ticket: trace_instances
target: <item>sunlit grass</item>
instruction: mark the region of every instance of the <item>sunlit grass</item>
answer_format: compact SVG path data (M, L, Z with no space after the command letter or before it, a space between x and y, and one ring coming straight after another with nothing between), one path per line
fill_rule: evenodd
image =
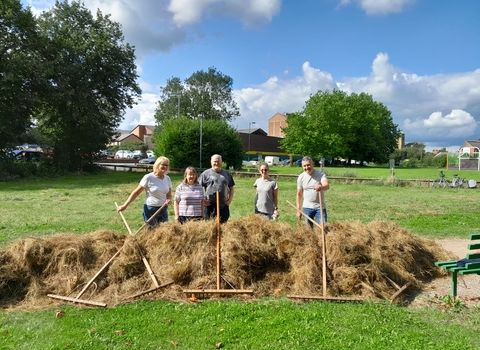
M187 349L213 349L216 345L226 349L474 349L480 348L479 338L480 322L478 310L412 309L384 303L345 303L311 302L298 304L283 298L267 298L255 302L225 301L213 301L194 304L159 301L153 302L141 301L108 309L94 309L69 305L57 307L65 311L65 317L56 318L54 309L32 312L0 312L0 349L172 349L176 347ZM122 203L141 180L142 173L112 172L90 176L74 175L64 178L0 183L0 243L6 244L19 238L43 236L63 232L82 234L105 228L121 234L127 232L115 208L115 202ZM331 189L326 194L330 221L357 220L366 223L376 219L395 221L413 233L436 238L447 237L467 237L469 233L480 232L476 209L480 194L480 190L442 189L372 185L368 183L347 183L331 179ZM255 171L252 177L235 176L236 186L235 196L231 208L232 220L251 214L253 210ZM287 178L279 177L279 192L280 220L296 226L295 212L286 202L295 203L296 177L300 171L299 167L295 175ZM144 200L139 198L124 213L133 229L142 225L141 208ZM182 175L171 175L174 189L182 179ZM173 219L173 208L169 207L170 214Z
M0 328L3 349L175 349L215 349L215 347L229 349L441 349L478 349L478 316L473 313L467 318L460 318L455 313L436 310L411 310L388 304L312 302L297 304L283 298L273 299L267 298L251 303L235 301L209 301L198 304L142 301L105 310L75 308L71 306L64 307L65 316L56 319L54 309L32 313L2 313Z
M126 172L111 172L102 174L87 176L80 175L42 180L0 183L0 244L24 237L41 236L57 233L75 233L80 234L92 232L98 229L110 229L118 233L125 233L125 227L115 208L115 202L122 204L130 193L137 185L143 174ZM466 237L471 233L480 232L480 226L475 209L480 198L480 189L436 189L430 188L386 186L383 182L376 185L369 183L348 183L338 180L330 179L331 188L326 194L327 207L330 222L350 220L357 220L366 223L376 219L394 221L414 233L434 237ZM231 219L237 219L253 213L255 190L253 186L257 174L252 172L251 177L236 176L235 194L231 207ZM294 211L287 202L295 204L296 188L296 175L287 177L278 176L280 220L294 225L298 223ZM143 224L141 213L144 197L137 199L124 213L132 228L139 227ZM174 191L182 179L181 175L171 174ZM169 206L169 216L173 219L173 206Z

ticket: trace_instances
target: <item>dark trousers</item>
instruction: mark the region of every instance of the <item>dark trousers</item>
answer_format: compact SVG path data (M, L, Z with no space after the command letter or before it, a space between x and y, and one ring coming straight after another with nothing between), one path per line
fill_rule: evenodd
M229 206L228 205L224 205L223 207L224 208L220 207L220 223L224 223L227 222L230 216ZM205 220L208 220L214 217L216 217L217 213L216 212L216 206L212 205L208 206L206 206L204 210L205 214Z
M179 216L179 222L182 224L186 222L187 221L198 221L202 220L202 217L200 216Z

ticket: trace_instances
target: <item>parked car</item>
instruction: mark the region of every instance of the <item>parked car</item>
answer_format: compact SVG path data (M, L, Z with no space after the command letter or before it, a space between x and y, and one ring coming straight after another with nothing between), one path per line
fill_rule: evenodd
M13 150L12 153L14 157L18 160L34 161L38 161L42 158L43 152L28 150Z
M113 151L111 150L101 150L100 153L100 157L103 158L111 158L113 159L115 155Z
M154 164L156 159L156 158L152 156L152 157L145 158L140 160L139 163L140 164Z
M148 150L146 151L147 157L154 157L154 152L152 150Z
M275 156L266 156L265 158L265 162L269 165L271 166L274 165L278 165L280 162L280 158Z
M252 165L257 166L259 161L259 159L257 158L253 158L253 159L249 161L249 165Z
M134 159L141 159L146 158L149 156L146 153L146 152L140 150L136 150L132 152L133 158Z
M35 144L28 144L24 143L26 144L16 146L17 151L18 150L22 150L33 151L41 152L43 151L41 147L39 145Z
M118 159L131 159L133 158L133 154L132 151L126 150L118 150L115 154L115 158Z

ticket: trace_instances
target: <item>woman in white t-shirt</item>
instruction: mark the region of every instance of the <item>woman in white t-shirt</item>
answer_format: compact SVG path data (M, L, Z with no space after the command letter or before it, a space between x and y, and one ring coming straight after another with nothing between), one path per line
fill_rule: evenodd
M261 177L255 180L254 187L256 188L255 207L255 213L260 214L269 219L274 219L278 218L279 214L278 207L278 185L276 181L269 176L269 165L266 163L261 163L258 168L261 175Z
M153 172L146 174L141 180L138 186L130 195L123 205L119 206L117 209L118 212L125 210L144 190L146 195L143 211L144 222L147 222L157 211L161 207L166 204L162 210L149 222L149 227L152 228L162 222L168 222L168 207L172 201L172 185L170 177L167 175L169 167L169 159L162 156L157 159L153 166Z

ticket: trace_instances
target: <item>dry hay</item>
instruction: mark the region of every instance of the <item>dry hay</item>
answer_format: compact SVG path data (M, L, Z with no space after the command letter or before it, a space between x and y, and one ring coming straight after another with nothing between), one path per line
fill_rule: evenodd
M0 253L0 305L5 308L22 308L31 309L55 305L59 301L47 297L47 293L74 298L120 248L121 252L95 280L79 299L106 303L110 306L132 300L131 296L153 287L153 283L140 256L139 249L147 259L160 285L171 281L175 283L141 298L185 300L184 289L216 289L216 222L191 222L184 225L166 223L154 230L144 232L134 237L130 235L116 235L110 231L98 231L85 235L62 234L40 238L23 239L13 243ZM356 222L340 222L325 224L327 251L327 284L329 296L349 296L370 299L388 299L397 291L387 279L393 280L399 287L409 283L413 290L421 289L423 282L445 274L442 270L435 267L433 262L452 258L444 249L432 240L414 236L393 222L374 221L366 225ZM285 223L266 220L259 216L252 216L230 221L222 226L221 247L222 277L237 289L252 289L255 297L290 294L311 296L322 295L322 249L320 228L312 230L300 223L295 229ZM230 289L226 283L221 289Z

